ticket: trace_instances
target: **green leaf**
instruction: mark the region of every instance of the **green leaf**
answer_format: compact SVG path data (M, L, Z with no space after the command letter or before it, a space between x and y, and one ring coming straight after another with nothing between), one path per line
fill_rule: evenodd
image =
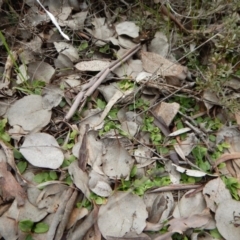
M102 205L105 201L105 199L101 197L97 197L96 199L95 197L95 203L99 205Z
M99 49L99 52L107 54L110 53L110 49L109 44L107 44L105 45Z
M217 141L216 140L216 136L212 135L209 135L209 140L213 142Z
M34 240L31 235L27 235L25 239L26 240Z
M217 228L216 229L210 230L210 235L214 238L219 239L223 238L222 237Z
M36 183L40 183L44 182L45 177L44 177L43 173L38 173L40 174L36 174L33 179Z
M63 180L69 185L71 185L73 183L72 179L70 175L69 175Z
M14 148L13 150L14 158L19 160L24 159L23 155L16 149Z
M26 170L27 166L28 165L26 161L20 161L19 163L18 161L17 167L19 170L21 174Z
M106 107L106 102L100 99L97 99L97 107L102 110Z
M49 228L48 224L41 222L39 223L37 223L34 229L34 232L37 233L44 233L48 231L49 229Z
M34 222L30 220L23 220L19 221L19 227L21 231L26 232L31 232L31 230L34 224Z
M5 142L9 142L11 138L10 137L8 133L5 132L1 134L0 138Z
M137 167L135 164L132 169L131 168L130 177L134 177L136 175L137 171Z
M82 41L78 49L80 51L82 51L86 49L87 47L88 49L88 42L84 40L85 41Z
M52 180L54 180L58 179L57 173L54 171L50 171L49 176Z
M78 135L78 131L77 130L73 130L70 134L70 139L76 139L74 138Z

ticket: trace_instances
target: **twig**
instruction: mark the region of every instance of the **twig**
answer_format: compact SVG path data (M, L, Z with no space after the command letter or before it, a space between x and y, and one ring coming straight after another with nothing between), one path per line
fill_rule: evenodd
M73 191L70 187L69 189L64 191L61 196L62 200L62 201L55 214L51 224L49 230L47 234L47 240L51 240L55 238L54 237L56 233L57 228L62 217L68 201L70 197L72 194Z
M90 79L88 84L87 84L82 87L82 91L78 94L73 104L68 112L65 117L66 122L67 121L73 116L79 105L82 102L89 96L91 96L91 95L103 81L110 72L114 70L127 60L133 55L140 49L140 44L138 44L127 52L120 58L113 62L111 65L100 72L94 77Z
M72 194L68 202L67 202L65 210L61 221L58 227L56 235L54 239L55 240L61 240L66 226L67 226L69 219L69 218L74 207L75 202L78 195L78 191L76 189Z

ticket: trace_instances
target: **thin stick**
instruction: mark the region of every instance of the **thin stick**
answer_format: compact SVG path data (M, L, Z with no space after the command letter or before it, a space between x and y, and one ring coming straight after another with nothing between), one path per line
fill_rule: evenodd
M137 45L125 53L122 57L111 63L108 67L104 69L95 76L94 77L90 79L88 84L84 85L81 91L77 96L73 104L66 115L64 120L68 121L74 114L78 107L80 103L84 101L88 96L92 96L91 95L102 82L110 72L114 70L127 60L133 55L140 49L140 44Z

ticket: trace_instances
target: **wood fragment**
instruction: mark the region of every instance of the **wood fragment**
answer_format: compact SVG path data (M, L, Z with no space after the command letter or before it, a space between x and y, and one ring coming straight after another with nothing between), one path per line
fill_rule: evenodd
M72 194L68 202L67 202L65 210L61 221L57 229L57 232L55 237L54 240L61 240L64 233L64 231L68 223L70 215L71 215L72 209L73 209L78 195L78 191L76 189Z
M226 161L236 159L240 159L240 152L234 152L230 153L226 153L222 155L222 156L217 159L213 167L215 168L220 164Z

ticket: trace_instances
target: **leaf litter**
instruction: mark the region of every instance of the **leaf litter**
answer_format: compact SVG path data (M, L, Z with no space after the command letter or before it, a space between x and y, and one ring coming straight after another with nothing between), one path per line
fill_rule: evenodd
M94 4L90 1L50 1L44 2L39 0L22 3L0 3L3 13L3 21L9 18L8 12L17 18L22 27L14 32L14 22L5 26L0 32L2 60L0 90L0 146L0 239L126 239L239 239L239 216L240 184L239 123L238 94L239 58L230 56L240 35L235 25L240 15L229 5L227 9L230 21L225 20L222 8L211 6L194 6L198 15L190 18L188 5L179 6L157 1L146 3L119 0L115 2L103 1ZM214 24L195 30L194 19L201 25L205 17ZM239 37L226 38L235 32ZM190 25L182 24L188 18ZM217 18L210 18L215 14L219 14ZM228 44L221 41L227 38ZM11 43L13 37L18 40Z

